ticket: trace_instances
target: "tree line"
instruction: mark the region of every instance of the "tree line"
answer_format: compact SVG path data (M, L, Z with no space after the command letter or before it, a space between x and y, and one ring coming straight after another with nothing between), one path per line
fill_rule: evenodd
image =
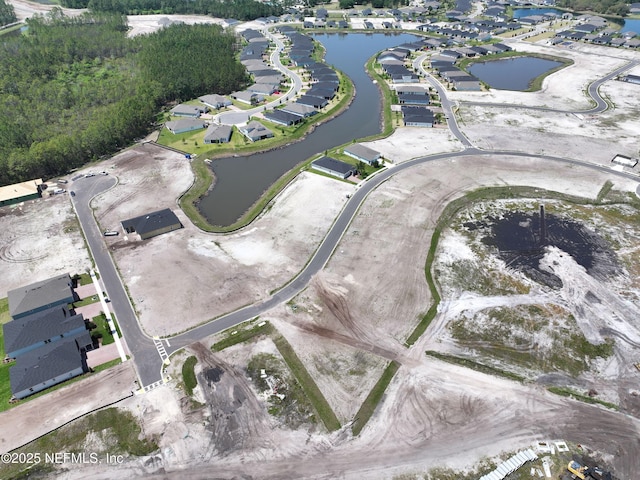
M8 25L17 21L17 17L16 17L14 9L12 5L5 2L5 0L0 0L0 26Z
M259 2L252 0L236 0L232 1L222 0L195 0L191 1L177 0L61 0L61 5L70 8L88 8L94 11L111 12L130 15L145 14L195 14L208 15L220 18L232 18L244 21L254 20L256 18L283 14L282 6Z
M36 16L28 20L28 34L3 40L0 47L0 185L41 177L53 177L120 149L151 130L160 107L167 102L183 100L210 93L226 94L239 89L247 82L246 73L235 57L235 36L214 25L170 26L150 35L132 38L126 38L126 16L93 12L74 17L65 17L58 8L46 17Z

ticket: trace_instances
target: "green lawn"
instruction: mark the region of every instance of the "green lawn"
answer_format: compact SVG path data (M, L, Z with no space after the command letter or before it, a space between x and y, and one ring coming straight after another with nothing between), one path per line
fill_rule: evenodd
M92 284L92 279L89 273L83 273L73 277L77 278L77 282L79 286L83 286L85 285Z
M115 341L107 322L106 316L103 312L102 314L92 318L92 322L96 324L97 328L92 330L91 333L92 337L95 335L101 335L102 341L102 345L107 345L113 343ZM122 336L120 332L118 325L114 317L114 324L118 333L120 337Z
M0 365L0 412L8 408L8 401L11 396L11 393L9 381L9 369L10 365L2 363ZM0 301L0 324L5 324L10 320L8 304L8 298L2 298ZM0 359L4 359L6 354L4 346L3 329L0 327Z
M386 389L401 365L397 362L392 360L384 371L382 375L365 400L356 414L352 426L352 431L354 436L360 435L359 434L373 414L383 396Z
M190 397L193 393L193 389L197 386L197 381L194 369L198 359L194 356L189 356L183 364L182 369L183 382L184 384L186 394Z
M2 324L7 323L10 319L8 303L8 298L4 298L0 299L0 324ZM4 350L1 351L4 352Z

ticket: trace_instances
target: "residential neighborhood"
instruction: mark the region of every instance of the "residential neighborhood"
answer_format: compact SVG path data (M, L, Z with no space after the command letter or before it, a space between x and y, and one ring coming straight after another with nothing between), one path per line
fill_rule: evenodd
M185 5L183 14L170 2L154 11L119 0L122 13L112 18L91 3L81 9L10 0L19 21L0 30L35 43L46 22L33 15L51 11L52 25L66 18L86 36L96 24L114 22L112 36L140 49L156 33L213 31L231 53L228 78L196 86L156 103L145 130L112 154L92 153L90 162L62 170L39 142L27 151L47 168L0 185L0 443L2 461L0 478L209 478L482 479L540 478L625 480L639 472L640 396L636 387L640 370L640 225L640 3L616 6L616 12L574 11L576 2L537 1L417 0L392 5L336 0L323 4L266 2ZM89 75L116 76L112 58L84 59L50 74L62 93L87 87ZM199 78L204 56L184 55L163 65L198 66L177 80ZM1 141L14 143L22 116L1 123ZM63 148L70 141L64 131L46 141ZM4 82L0 97L18 87ZM17 172L16 154L5 163Z

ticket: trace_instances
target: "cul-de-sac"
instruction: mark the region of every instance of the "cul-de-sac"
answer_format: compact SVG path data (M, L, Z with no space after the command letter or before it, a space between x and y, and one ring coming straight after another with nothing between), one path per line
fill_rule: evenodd
M0 479L177 479L636 480L640 473L640 4L602 0L487 1L471 0L274 0L166 0L0 0Z

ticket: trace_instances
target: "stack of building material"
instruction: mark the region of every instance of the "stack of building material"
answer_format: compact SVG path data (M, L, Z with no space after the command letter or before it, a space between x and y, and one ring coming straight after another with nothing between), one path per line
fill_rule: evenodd
M522 451L511 457L502 463L494 470L488 474L483 476L478 480L501 480L518 469L527 462L530 461L536 460L538 457L532 449L528 449L523 451Z

